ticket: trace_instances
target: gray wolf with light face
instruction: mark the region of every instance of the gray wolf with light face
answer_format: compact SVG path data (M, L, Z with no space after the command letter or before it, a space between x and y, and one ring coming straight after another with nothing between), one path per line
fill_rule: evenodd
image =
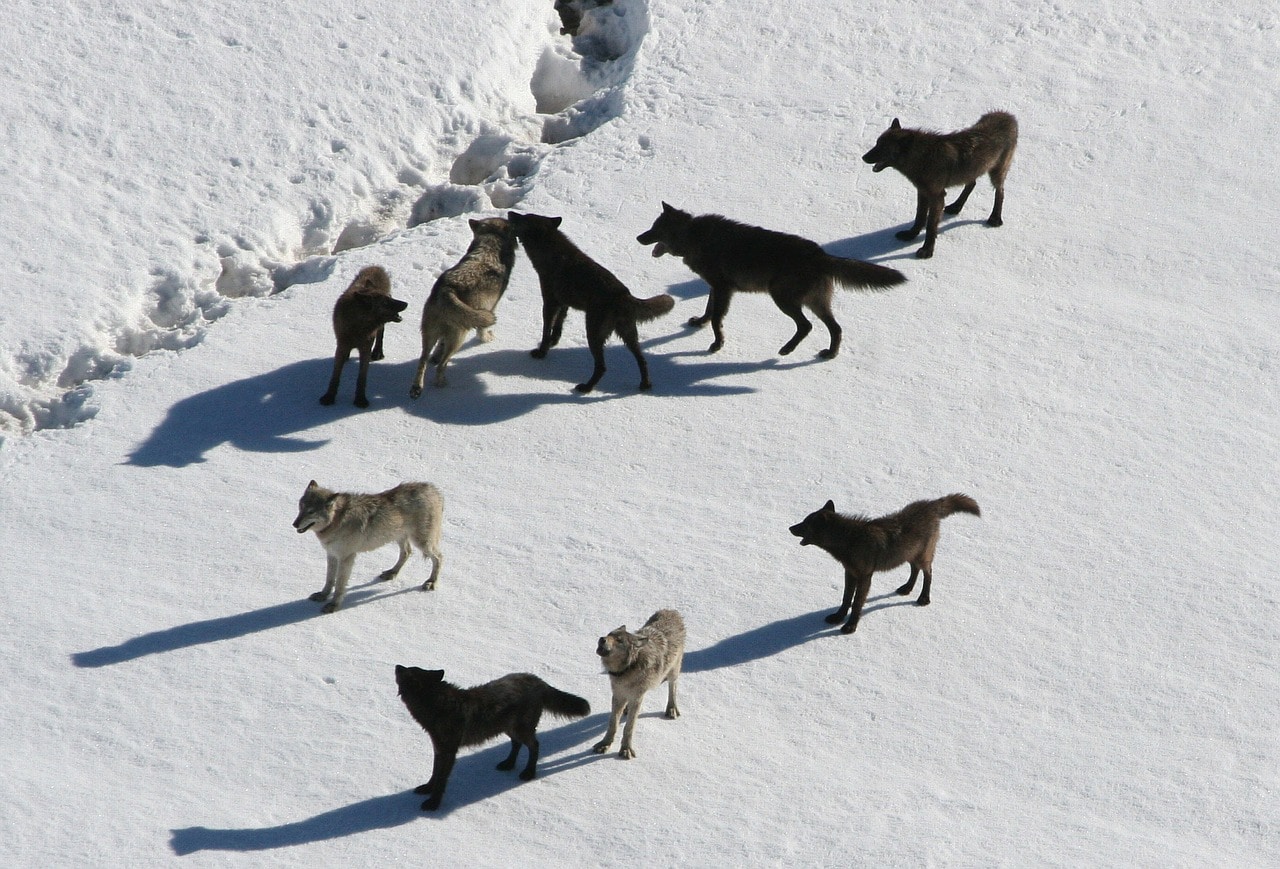
M994 111L983 115L973 127L950 133L942 133L903 128L896 117L862 160L873 165L874 173L893 167L909 179L917 189L917 209L913 226L896 234L904 242L916 238L922 229L926 230L925 244L917 252L917 258L930 258L933 254L939 223L943 213L954 215L960 212L976 185L976 179L986 173L995 189L994 205L986 223L990 227L1001 227L1005 180L1017 145L1018 125L1014 115L1001 111ZM965 185L957 199L944 209L946 188Z
M474 238L461 260L438 277L424 306L421 323L422 353L410 394L413 399L422 394L426 368L430 362L436 365L435 386L446 386L445 370L451 358L461 346L469 332L474 329L482 342L490 342L494 337L492 327L497 321L494 312L508 285L515 259L516 237L509 221L497 217L469 220Z
M429 781L415 789L415 793L429 796L420 806L423 811L439 809L459 748L480 744L504 733L511 739L511 750L507 758L497 764L499 770L514 770L521 745L528 749L528 760L519 777L525 781L535 779L540 747L535 730L544 711L563 718L582 718L590 713L587 700L553 687L535 675L524 673L511 674L475 687L463 689L442 680L445 672L397 665L395 672L400 697L412 716L429 735L434 751L432 774Z
M939 499L915 501L898 512L874 519L837 513L832 500L789 529L802 546L816 545L837 559L845 569L845 586L840 609L826 617L827 623L836 624L848 617L840 632L847 634L855 631L868 594L873 574L910 563L910 579L895 591L901 596L912 592L918 573L923 573L923 587L916 604L923 606L930 604L931 566L940 534L940 520L959 511L981 516L978 503L965 494L952 494Z
M379 494L335 492L321 487L312 479L299 501L299 514L292 524L299 534L313 530L326 552L327 568L324 589L309 596L315 602L333 598L321 610L328 614L341 608L356 555L395 542L399 548L398 562L377 577L382 581L394 580L416 546L433 563L430 576L420 588L426 592L436 587L443 560L440 548L443 496L433 484L422 482L406 482Z
M685 641L685 627L679 612L669 609L662 609L653 614L639 631L630 634L624 625L598 639L597 652L609 676L612 690L612 711L607 730L602 740L592 747L596 753L605 753L613 743L622 715L627 717L619 755L623 759L635 758L632 738L644 695L663 681L668 683L668 696L665 715L669 720L680 716L676 700L676 686L681 670Z
M401 321L400 313L407 309L407 303L391 297L390 278L381 266L370 266L361 270L335 303L332 320L336 341L336 347L331 378L326 393L319 399L322 405L332 405L336 398L342 371L353 350L358 352L359 366L354 402L357 407L368 407L366 388L369 362L384 359L383 334L386 323Z
M669 253L678 257L710 286L705 314L689 319L688 325L699 328L710 322L715 336L708 352L719 352L724 342L722 323L734 292L767 292L781 311L793 320L797 331L778 351L780 355L790 355L813 328L803 309L808 308L825 324L830 336L829 346L819 353L820 358L834 358L839 351L843 332L831 309L835 285L861 289L879 289L899 284L907 279L897 270L868 262L829 255L815 242L798 236L740 223L716 214L695 216L662 202L663 211L650 228L636 238L643 245L654 244L653 257Z

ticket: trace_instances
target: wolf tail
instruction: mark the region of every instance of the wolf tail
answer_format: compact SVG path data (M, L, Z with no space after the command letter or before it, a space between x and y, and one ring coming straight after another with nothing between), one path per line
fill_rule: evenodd
M646 322L655 319L668 313L674 308L675 300L670 294L661 294L645 299L637 299L633 297L632 306L637 322Z
M838 257L827 255L827 272L841 285L859 289L878 289L885 288L905 282L905 276L896 269L855 259Z
M565 692L548 685L543 698L543 710L564 718L581 718L590 714L589 702L583 698Z
M974 499L964 494L955 493L936 500L940 508L940 516L944 518L956 512L964 512L977 516L981 516L979 506Z
M496 317L492 312L472 307L460 299L455 291L451 290L445 294L444 300L451 308L450 317L456 322L466 328L489 328L496 324Z

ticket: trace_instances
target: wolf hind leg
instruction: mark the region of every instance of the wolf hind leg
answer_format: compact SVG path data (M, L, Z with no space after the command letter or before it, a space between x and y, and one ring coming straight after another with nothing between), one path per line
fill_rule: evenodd
M779 355L788 355L793 352L800 343L809 333L812 329L812 324L805 315L799 302L787 297L785 288L780 288L769 291L778 307L793 320L796 326L796 332L778 351Z
M668 699L664 715L668 719L675 719L680 717L680 711L677 704L676 697L676 689L679 673L675 671L668 680Z
M399 556L395 564L390 568L382 572L378 577L378 581L389 581L395 579L401 569L407 561L411 553L410 541L406 538L399 541Z
M895 594L902 596L909 595L913 589L915 585L919 571L919 567L916 563L912 563L910 567L910 575L908 581L895 590Z
M977 182L969 182L964 188L955 201L945 207L944 212L949 215L955 215L960 213L972 192L975 188Z
M638 388L642 390L648 390L652 388L647 363L639 344L638 332L634 322L628 322L620 325L618 332L623 341L624 345L633 355L637 363L640 372L641 378Z
M439 358L436 364L435 386L442 387L447 386L446 371L447 365L465 341L466 333L462 330L443 338L440 344Z

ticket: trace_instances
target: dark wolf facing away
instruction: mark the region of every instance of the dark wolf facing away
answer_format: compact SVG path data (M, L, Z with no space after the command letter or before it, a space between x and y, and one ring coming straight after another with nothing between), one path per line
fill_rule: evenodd
M470 219L473 239L461 260L438 277L424 306L421 323L422 353L409 396L417 399L422 392L426 368L430 362L436 365L435 386L446 385L445 370L451 358L461 346L469 331L475 329L481 341L487 342L493 339L492 326L497 322L494 312L508 285L515 258L516 238L510 223L502 218Z
M931 568L940 533L940 520L956 512L965 512L980 517L978 503L965 494L952 494L938 499L913 502L896 513L873 519L836 513L832 500L789 529L805 545L817 545L842 563L845 571L845 586L840 609L826 617L827 623L836 624L848 617L841 630L845 634L855 631L868 594L873 574L909 563L911 568L910 579L895 591L901 596L912 592L918 573L923 573L923 587L916 604L923 606L930 604Z
M662 294L645 299L636 299L618 278L579 249L559 230L562 218L509 212L508 217L538 276L543 299L543 328L541 343L531 354L536 358L544 358L549 350L559 342L564 320L570 307L584 311L588 344L595 365L589 379L574 388L581 393L591 392L605 372L604 347L609 335L616 333L635 358L641 374L640 390L652 388L647 363L639 345L637 323L655 319L671 311L675 301L670 295Z
M443 561L440 546L443 505L442 495L433 484L422 482L406 482L382 493L368 494L335 492L321 487L312 479L299 501L299 513L293 524L299 534L312 529L326 551L327 569L324 589L310 596L312 601L325 601L332 592L332 600L324 606L323 612L332 613L341 607L356 555L394 542L399 545L398 562L377 577L382 581L393 580L410 557L412 543L433 562L431 574L421 587L423 591L435 589Z
M666 718L673 719L680 715L676 700L676 685L681 671L685 641L685 628L681 615L675 610L663 609L654 613L639 631L630 634L624 625L598 639L597 652L609 676L612 690L612 711L607 730L602 740L593 746L594 752L603 753L612 745L623 714L627 718L619 755L623 759L635 758L632 739L644 695L665 680L668 684L668 698L665 712Z
M586 699L556 689L535 675L524 673L510 674L476 687L462 689L443 680L444 671L396 665L395 672L400 697L410 713L428 734L433 744L434 754L431 780L415 789L416 793L429 796L421 805L423 811L439 808L460 747L477 745L505 733L511 740L510 755L496 766L501 771L514 769L521 745L528 749L528 760L519 777L526 782L535 778L539 749L536 728L544 711L563 718L582 718L590 713Z
M381 266L370 266L361 270L348 288L339 296L333 312L333 325L336 341L333 369L327 392L319 399L322 405L331 405L335 401L342 371L353 350L358 351L359 367L354 404L362 408L367 407L366 387L369 363L383 359L383 335L385 324L402 321L400 315L409 305L391 297L390 278Z
M687 266L709 284L709 295L704 315L690 319L687 324L698 328L710 321L715 336L709 352L720 351L724 342L722 323L734 291L767 292L778 307L794 321L797 330L778 352L782 355L790 354L813 328L803 309L808 308L824 323L830 334L829 346L818 354L824 358L834 358L840 349L842 331L832 312L831 305L835 284L860 289L880 289L902 283L906 279L899 271L872 263L829 255L815 242L798 236L747 225L715 214L695 216L662 202L663 211L650 228L636 238L643 245L654 244L653 257L669 253L681 257Z
M993 208L986 222L991 227L1001 227L1005 180L1017 145L1018 127L1014 115L1001 111L986 113L970 128L946 134L902 127L898 119L879 137L874 147L863 156L863 161L873 165L874 173L893 167L909 179L917 189L917 210L913 226L896 234L900 240L913 240L925 228L925 242L916 255L920 258L932 257L942 212L953 215L961 211L981 174L987 174L995 190ZM962 192L952 204L944 208L945 189L964 184Z

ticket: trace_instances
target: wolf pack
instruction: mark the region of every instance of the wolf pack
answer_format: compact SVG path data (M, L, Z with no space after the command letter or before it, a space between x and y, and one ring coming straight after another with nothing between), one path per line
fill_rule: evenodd
M559 343L570 308L583 313L593 369L575 390L590 393L606 373L604 346L616 334L637 362L640 390L653 388L637 328L672 311L675 299L667 293L639 299L611 272L580 249L561 229L562 218L509 211L506 216L470 220L473 239L460 260L438 276L424 305L420 325L422 351L409 394L421 398L428 366L435 365L434 386L447 386L446 367L473 331L481 342L492 340L497 308L510 280L518 248L523 248L538 278L543 305L541 339L530 355L541 360ZM825 325L829 343L817 355L830 360L840 351L842 330L831 309L835 287L882 290L907 280L901 272L883 265L831 255L810 239L712 214L695 215L663 202L653 225L635 239L655 256L676 255L709 287L705 312L687 321L694 328L712 325L712 354L725 345L723 322L735 291L767 293L796 329L777 352L790 355L813 329L806 310ZM535 731L543 713L571 719L590 715L590 703L525 672L464 689L444 680L444 671L396 665L395 678L403 705L429 735L434 751L431 778L415 791L425 796L423 811L438 809L459 750L504 735L510 739L510 752L497 769L514 770L522 746L528 754L519 778L535 779L540 746ZM399 557L378 579L394 581L416 547L432 564L421 590L435 590L441 574L444 495L430 482L406 482L378 494L332 491L311 480L300 499L295 530L316 533L328 560L324 588L310 596L327 614L341 609L356 555L395 543ZM906 177L917 190L913 225L895 235L906 242L926 233L917 258L933 257L942 214L958 215L984 173L995 190L987 226L1002 226L1004 184L1017 143L1018 127L1013 114L992 110L968 128L947 134L903 127L896 117L862 159L877 173L891 167ZM856 631L874 574L909 565L910 577L895 593L909 596L920 578L919 606L930 604L933 561L943 519L958 512L981 516L978 503L966 494L913 501L897 512L875 518L838 512L831 499L788 529L802 546L817 545L844 568L844 589L839 608L824 618L846 634ZM679 612L663 608L634 633L621 626L598 639L596 652L612 686L611 715L595 753L609 752L622 725L619 758L635 758L633 734L645 694L667 683L666 718L679 717L676 692L685 647L685 625ZM409 303L393 298L389 274L379 265L363 268L333 306L335 352L331 377L320 403L335 403L343 370L354 350L360 360L353 403L366 408L369 363L383 358L384 327L400 320ZM962 188L950 206L944 203L947 188Z

